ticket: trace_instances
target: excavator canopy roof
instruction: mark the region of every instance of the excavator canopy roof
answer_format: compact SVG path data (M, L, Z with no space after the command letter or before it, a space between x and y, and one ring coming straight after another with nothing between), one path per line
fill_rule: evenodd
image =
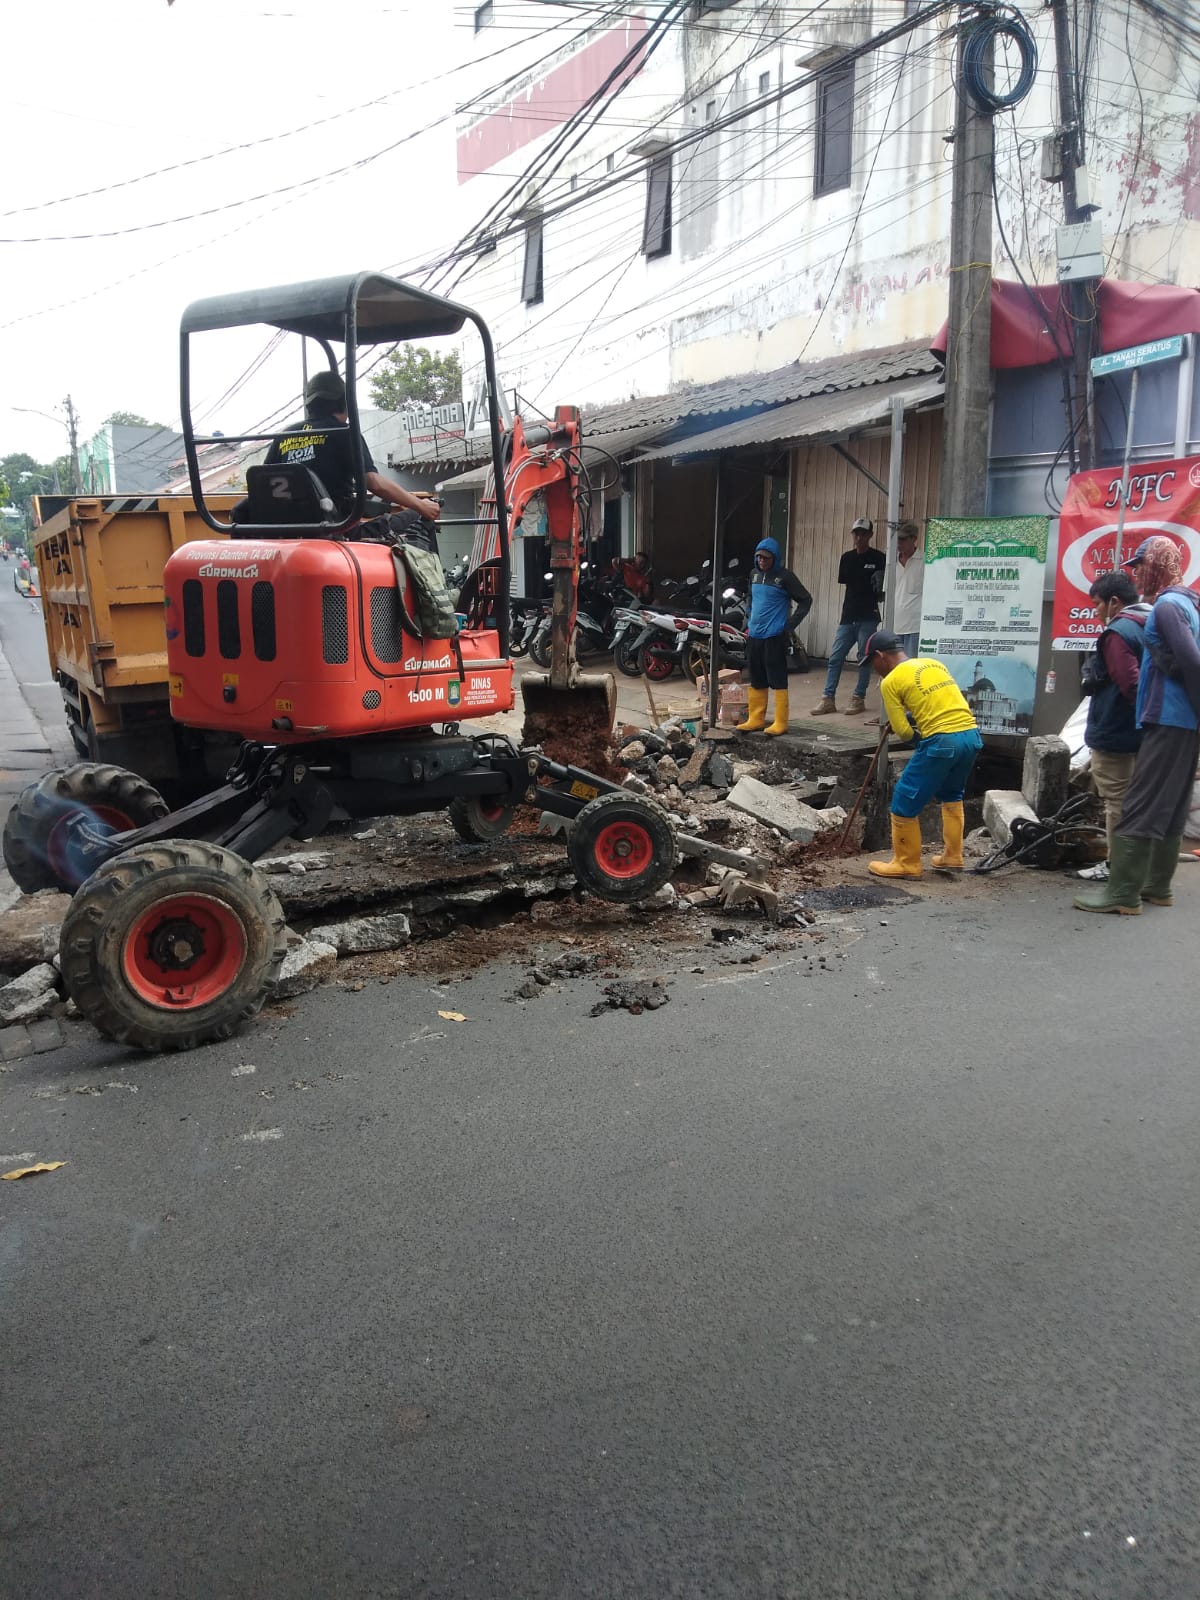
M365 272L254 290L196 300L184 310L180 332L187 334L216 329L263 324L328 342L344 342L347 336L347 318L354 313L357 345L390 343L458 332L471 314L464 307L379 273Z

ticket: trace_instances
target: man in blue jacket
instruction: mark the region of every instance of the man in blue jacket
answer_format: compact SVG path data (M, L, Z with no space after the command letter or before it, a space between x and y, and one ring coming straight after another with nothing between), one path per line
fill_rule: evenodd
M1200 752L1200 597L1181 585L1182 559L1177 544L1163 535L1146 539L1126 564L1140 580L1143 596L1154 604L1145 626L1145 646L1138 683L1136 716L1143 734L1133 773L1112 842L1108 881L1099 890L1075 896L1074 906L1085 911L1137 915L1145 903L1167 907L1173 903L1172 884L1190 805Z
M767 536L756 547L755 568L751 578L748 632L748 664L751 681L748 718L738 726L738 731L763 731L772 736L787 732L789 718L788 669L788 634L808 614L813 602L810 594L791 571L781 565L779 543ZM770 726L765 726L769 689L775 690L774 719Z
M1081 687L1089 702L1085 741L1090 753L1092 782L1104 806L1109 852L1133 773L1141 736L1136 724L1136 702L1149 606L1139 600L1137 587L1125 571L1104 572L1089 588L1094 614L1102 629L1091 652L1082 662ZM1108 859L1078 871L1078 878L1104 883L1109 875Z

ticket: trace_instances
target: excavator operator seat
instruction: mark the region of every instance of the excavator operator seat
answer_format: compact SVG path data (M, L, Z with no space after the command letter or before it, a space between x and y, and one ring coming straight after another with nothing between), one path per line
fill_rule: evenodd
M311 467L301 463L250 466L246 472L247 494L234 510L233 520L256 524L334 524L341 520L331 496Z

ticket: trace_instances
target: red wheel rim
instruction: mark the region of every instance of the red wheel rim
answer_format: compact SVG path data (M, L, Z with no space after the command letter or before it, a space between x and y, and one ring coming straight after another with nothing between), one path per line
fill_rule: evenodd
M648 652L645 659L645 675L656 682L671 676L674 669L674 653L660 655Z
M605 875L613 880L628 880L639 877L653 862L653 843L647 828L634 821L614 821L605 826L598 835L594 849L595 860Z
M500 801L490 798L480 798L477 802L478 810L481 820L488 822L499 821L504 814L505 809Z
M65 881L77 876L69 856L68 845L69 839L68 824L81 813L86 813L90 821L104 824L114 832L121 832L133 829L134 823L127 813L110 806L79 803L71 808L52 828L47 838L46 852L48 863L58 879Z
M181 894L162 900L140 915L126 936L122 951L122 967L126 981L137 996L150 1005L173 1011L199 1008L221 997L234 983L244 964L247 948L245 928L236 913L220 900L200 894Z

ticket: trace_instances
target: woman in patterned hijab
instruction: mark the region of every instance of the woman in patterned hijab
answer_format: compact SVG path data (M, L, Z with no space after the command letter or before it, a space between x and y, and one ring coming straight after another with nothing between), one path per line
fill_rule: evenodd
M1144 600L1152 603L1165 589L1180 585L1182 581L1183 565L1182 555L1176 542L1167 536L1155 536L1143 541L1132 558L1122 565L1133 569L1133 576L1138 583Z

